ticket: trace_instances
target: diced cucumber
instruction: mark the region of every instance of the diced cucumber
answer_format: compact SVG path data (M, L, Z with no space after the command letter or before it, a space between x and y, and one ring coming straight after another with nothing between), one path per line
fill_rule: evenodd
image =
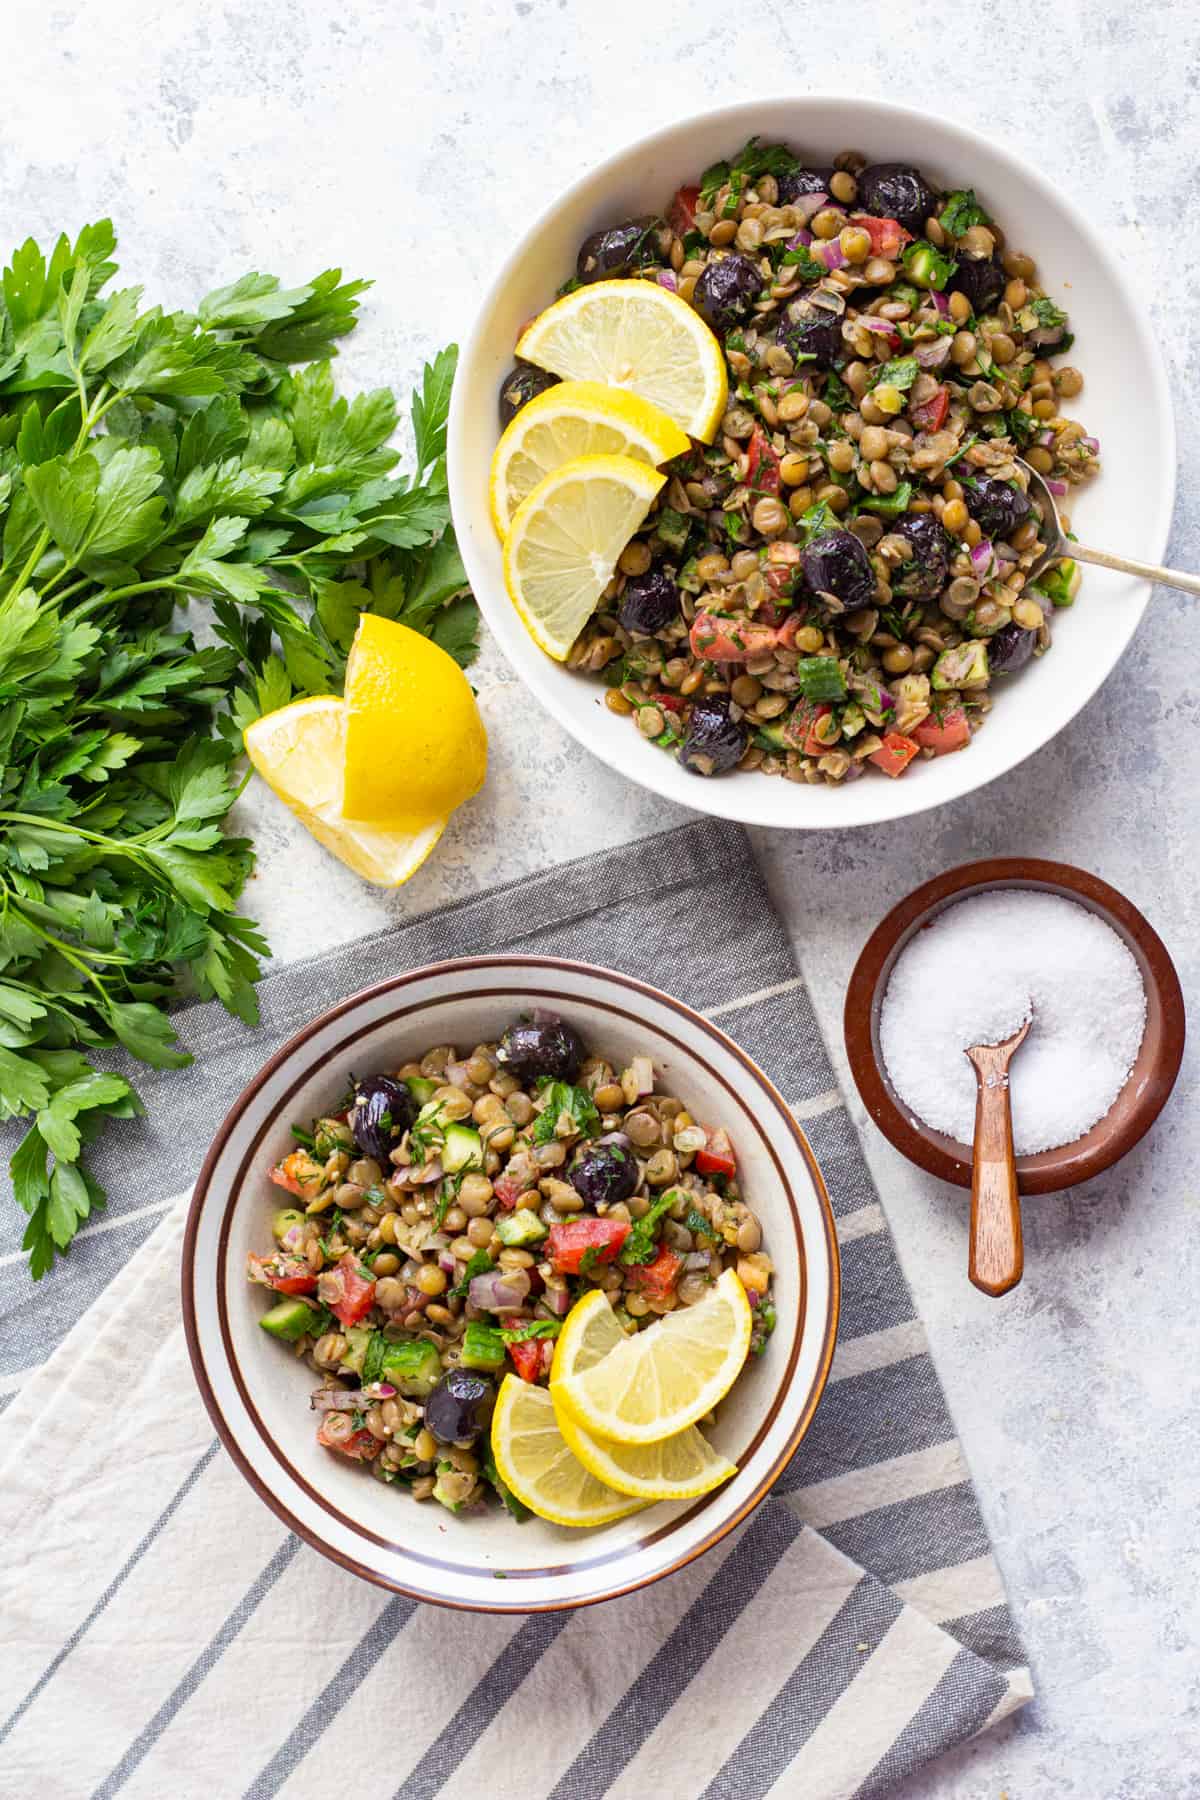
M446 1125L441 1158L444 1171L451 1175L483 1167L483 1150L479 1131L462 1123L453 1122Z
M988 656L985 644L977 640L971 640L941 652L930 675L933 690L973 689L987 686L990 678Z
M347 1350L340 1360L340 1366L342 1370L362 1377L366 1355L374 1334L370 1327L362 1326L346 1328Z
M405 1078L405 1084L423 1108L432 1098L438 1086L433 1080L419 1076Z
M363 1386L371 1385L378 1380L384 1357L390 1340L380 1330L370 1331L370 1340L364 1358L360 1373Z
M548 1227L541 1221L536 1211L526 1208L521 1208L511 1213L502 1215L495 1220L495 1228L502 1244L508 1247L525 1247L542 1241L548 1234Z
M771 751L785 751L788 747L784 732L784 720L778 719L757 726L754 733L754 740L761 748Z
M446 1478L455 1476L457 1472L448 1463L440 1468L431 1496L449 1511L456 1514L460 1511L462 1502L452 1493L447 1491L445 1484Z
M276 1242L282 1243L288 1232L295 1227L307 1224L306 1214L294 1208L283 1208L276 1213L272 1221L272 1234Z
M486 1371L495 1371L504 1365L506 1347L499 1331L478 1321L472 1321L467 1324L461 1344L461 1366Z
M655 522L655 533L662 542L677 553L682 553L688 539L690 528L690 521L687 516L669 507L663 507Z
M318 1309L300 1297L288 1297L270 1308L259 1320L260 1326L266 1331L284 1341L295 1342L307 1332L312 1332L319 1322L321 1315Z
M442 1374L440 1355L434 1345L423 1339L411 1339L388 1343L381 1360L377 1380L393 1383L403 1395L412 1398L427 1398Z

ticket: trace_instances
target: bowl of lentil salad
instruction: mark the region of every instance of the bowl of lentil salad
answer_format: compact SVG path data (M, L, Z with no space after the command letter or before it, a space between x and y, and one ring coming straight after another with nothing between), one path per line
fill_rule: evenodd
M1161 362L1142 303L1103 242L1048 181L975 133L882 102L818 98L740 106L667 128L576 183L526 234L487 299L464 354L450 427L450 498L476 592L502 647L546 707L583 743L631 778L691 807L774 827L819 828L904 816L947 801L1005 773L1068 722L1121 659L1150 590L1127 577L1092 578L1078 604L1061 610L1021 591L1029 512L1012 453L1051 459L1051 478L1070 486L1069 510L1083 517L1111 482L1123 501L1108 517L1128 548L1162 551L1174 490L1173 427ZM673 565L657 524L633 544L615 611L589 625L579 655L623 677L607 689L537 651L507 601L486 510L487 463L494 440L479 429L511 369L520 327L552 300L566 273L620 275L622 222L641 220L641 249L662 257L662 278L694 282L690 298L732 336L731 407L745 436L721 433L703 470L716 506L667 509L685 520ZM797 260L845 252L844 233L878 231L906 196L880 183L879 165L918 171L928 193L913 201L908 242L871 244L864 257L799 288L785 337L745 348L744 304L732 275L704 274L762 254L749 240L764 217ZM766 174L766 201L746 178L727 219L729 177L705 194L701 225L734 228L731 241L705 249L671 200L701 187L704 172L738 157L739 145L786 146L791 161ZM810 302L849 267L863 306L849 305L835 318L842 345L830 368L814 377L795 352L822 360L822 322ZM841 612L781 608L772 589L799 567L805 589L841 602ZM751 542L700 543L706 520L732 498ZM778 203L803 207L813 196L788 191L787 176L821 174L825 201L795 231ZM747 627L764 632L761 654L748 665L712 652L728 651L726 612L746 649ZM679 609L664 634L656 577L686 570ZM907 740L905 780L876 780L871 757L887 772L889 735ZM914 430L910 407L918 383L917 404L940 405L950 389L946 418ZM621 625L625 589L643 607L646 632ZM777 371L788 386L761 379L781 346L793 358L791 375ZM1069 327L1079 338L1070 363L1046 359ZM950 461L966 445L977 454L968 481L958 482ZM891 263L891 283L873 281L863 289L853 271ZM731 606L729 589L765 587L765 604L747 610L740 591ZM821 463L819 487L785 458ZM966 272L939 286L939 256ZM1084 472L1104 444L1104 475L1098 483ZM916 218L932 194L935 237ZM792 443L795 427L816 426L817 442ZM925 470L913 470L914 446L935 454ZM1032 370L1017 394L1004 370ZM955 446L937 440L957 414ZM1084 393L1074 396L1076 362L1087 375ZM1129 418L1131 383L1140 396L1136 419ZM953 236L936 224L949 205ZM784 499L799 494L800 520Z
M317 1548L378 1583L437 1603L517 1611L582 1604L642 1585L699 1554L757 1504L807 1428L828 1374L837 1319L837 1248L827 1198L807 1144L780 1097L745 1055L715 1027L657 990L611 972L547 959L470 958L400 977L334 1008L293 1039L241 1096L219 1132L196 1189L185 1246L183 1311L201 1391L224 1441L261 1497ZM510 1359L538 1356L562 1300L599 1279L631 1322L662 1316L666 1289L693 1275L709 1250L750 1279L770 1277L756 1329L762 1354L751 1356L706 1434L739 1472L700 1501L663 1503L587 1532L511 1517L486 1472L486 1435L468 1415L496 1372L472 1366L496 1339ZM470 1111L441 1129L455 1162L454 1134L480 1134L483 1168L464 1166L454 1199L464 1227L451 1238L420 1210L423 1183L397 1182L396 1204L307 1213L333 1157L339 1186L356 1185L331 1138L318 1164L317 1133L379 1129L378 1166L404 1107L383 1083L424 1083L469 1099ZM499 1051L508 1028L552 1030L583 1050L573 1088L613 1106L594 1120L572 1092L547 1129L537 1122L563 1094L551 1092L526 1058L511 1090ZM506 1207L506 1186L525 1182L517 1157L561 1145L569 1179L539 1171L539 1206ZM339 1309L322 1335L272 1342L264 1314L297 1305ZM411 1463L409 1426L477 1439L475 1458L435 1455L428 1469ZM523 1218L546 1230L530 1266L509 1256L499 1224ZM287 1234L310 1219L329 1220L318 1272ZM653 1255L641 1264L602 1259L619 1231L625 1248L648 1218ZM364 1462L326 1442L344 1418L380 1446ZM279 1257L300 1254L325 1287L289 1292ZM624 1174L612 1152L629 1148L638 1183L622 1204L606 1192ZM580 1228L606 1237L589 1269L572 1268ZM344 1360L396 1344L393 1369L352 1370ZM669 1154L686 1206L656 1207ZM377 1439L365 1415L388 1401L404 1410ZM710 1167L676 1119L704 1121ZM251 1257L280 1277L271 1294L245 1276ZM488 1157L482 1132L504 1132L503 1110L515 1144ZM367 1384L372 1391L360 1422L340 1402ZM413 1505L414 1484L430 1475L445 1491ZM421 1269L447 1275L441 1295L423 1294ZM702 1213L719 1241L697 1248L695 1213ZM362 1318L347 1326L343 1313L361 1305L364 1280L374 1289ZM572 1132L563 1110L581 1108L588 1131ZM380 1254L399 1260L390 1275L370 1268ZM378 1227L389 1216L404 1258ZM666 1253L679 1260L664 1288ZM629 1129L589 1131L619 1118ZM430 1303L452 1316L430 1321ZM548 1254L557 1229L563 1255ZM496 1073L478 1082L486 1058Z

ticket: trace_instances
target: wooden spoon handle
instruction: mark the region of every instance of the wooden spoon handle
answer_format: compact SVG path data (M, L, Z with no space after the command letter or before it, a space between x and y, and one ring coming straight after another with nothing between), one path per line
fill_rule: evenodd
M969 1279L978 1289L996 1298L1018 1285L1023 1275L1023 1238L1013 1145L1011 1108L1006 1066L997 1067L985 1051L968 1053L976 1069L978 1085L976 1112L970 1227Z

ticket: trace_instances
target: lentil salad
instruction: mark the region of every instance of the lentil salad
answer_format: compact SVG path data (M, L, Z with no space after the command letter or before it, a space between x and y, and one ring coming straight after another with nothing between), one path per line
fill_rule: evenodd
M639 1054L624 1068L587 1050L569 1023L537 1012L464 1055L443 1044L395 1071L357 1079L343 1101L306 1128L292 1126L298 1145L268 1174L300 1204L280 1210L273 1221L274 1253L248 1257L248 1278L278 1296L260 1322L323 1378L311 1397L321 1446L367 1465L375 1477L459 1512L494 1494L518 1517L525 1511L498 1476L488 1440L496 1382L507 1368L534 1384L547 1381L555 1340L571 1305L594 1287L604 1291L627 1335L706 1298L724 1269L735 1269L753 1308L752 1352L761 1351L774 1325L770 1264L757 1218L743 1199L729 1135L696 1122L679 1098L658 1091L653 1063Z
M1099 443L1058 408L1082 390L1081 372L1051 362L1072 345L1066 312L1040 287L1032 259L1013 248L970 188L938 194L919 170L843 152L829 164L808 164L785 145L751 143L677 192L664 217L640 217L594 233L582 244L572 285L616 277L656 281L690 303L722 342L731 391L717 439L668 465L669 486L625 551L599 607L571 649L568 666L603 677L608 705L699 777L742 767L809 783L841 784L874 767L897 777L914 761L965 748L991 708L993 686L1050 649L1053 610L1073 602L1078 571L1066 562L1031 584L1027 576L1042 548L1039 507L1025 493L1027 461L1061 496L1098 473ZM502 422L556 377L520 362L501 387Z

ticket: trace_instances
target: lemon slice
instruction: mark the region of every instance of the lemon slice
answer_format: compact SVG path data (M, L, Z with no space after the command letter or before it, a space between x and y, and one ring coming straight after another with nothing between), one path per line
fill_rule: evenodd
M472 690L460 666L429 639L399 623L374 614L362 614L349 657L345 685L346 717L344 779L340 805L345 817L415 834L446 818L483 785L487 764L487 739Z
M572 1307L566 1318L555 1346L551 1372L552 1380L557 1381L580 1373L608 1355L626 1336L603 1289L592 1289Z
M516 355L567 379L599 382L633 391L656 406L692 437L711 443L727 404L726 360L717 339L688 303L658 284L637 278L590 283L561 298L536 318L518 341Z
M624 1446L591 1435L577 1425L565 1407L557 1409L557 1419L562 1435L573 1455L608 1487L648 1502L689 1499L706 1493L737 1473L736 1465L712 1448L695 1425L657 1443Z
M721 1400L739 1374L749 1348L752 1320L747 1296L734 1270L725 1271L705 1301L666 1315L658 1323L615 1345L602 1359L576 1373L551 1374L551 1390L556 1407L569 1413L586 1432L622 1445L652 1444L686 1430Z
M671 419L634 393L592 382L568 381L547 390L522 407L503 434L492 461L490 499L494 525L503 539L518 505L546 475L564 463L583 455L622 454L656 467L689 451L690 439Z
M346 821L341 810L346 715L343 701L330 695L297 701L255 721L244 733L245 750L256 770L320 843L363 878L381 886L398 887L421 866L441 837L446 820L437 820L414 832L387 830Z
M611 1490L578 1461L568 1448L556 1423L555 1408L548 1391L509 1373L500 1387L491 1428L492 1451L500 1478L526 1507L542 1518L563 1526L586 1527L605 1524L639 1510L642 1502Z
M534 640L550 657L563 662L613 575L619 557L666 479L646 464L623 456L586 456L562 465L539 483L518 508L504 546L504 575L509 596Z

